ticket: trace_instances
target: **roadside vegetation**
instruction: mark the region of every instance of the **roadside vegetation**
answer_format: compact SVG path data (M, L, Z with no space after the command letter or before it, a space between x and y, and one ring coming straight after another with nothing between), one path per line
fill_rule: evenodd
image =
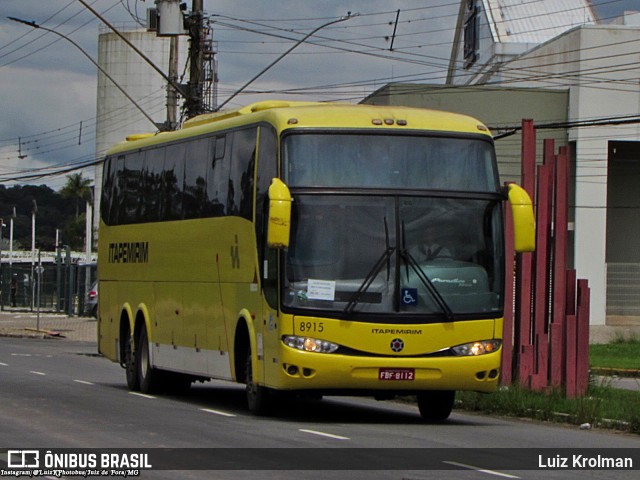
M590 364L592 368L607 369L625 369L640 370L640 336L633 336L629 337L617 337L613 339L611 343L603 344L590 345Z
M484 394L472 392L458 392L456 399L456 408L470 411L579 425L583 428L599 427L617 429L640 434L640 389L636 391L613 388L609 377L597 376L603 373L631 374L627 370L640 370L640 338L618 338L608 344L590 346L590 363L592 370L591 382L586 397L567 399L562 391L533 392L518 386L504 387L491 394ZM640 377L635 378L640 388Z
M83 177L81 173L67 175L66 185L58 192L45 185L16 185L10 186L0 185L0 216L4 224L9 224L11 218L13 222L13 250L29 250L32 242L32 221L34 212L37 224L36 248L47 251L54 251L56 247L56 239L76 250L80 250L84 247L85 225L85 216L84 209L85 203L92 197L91 180ZM10 241L6 228L4 236L0 237L0 249L8 250Z

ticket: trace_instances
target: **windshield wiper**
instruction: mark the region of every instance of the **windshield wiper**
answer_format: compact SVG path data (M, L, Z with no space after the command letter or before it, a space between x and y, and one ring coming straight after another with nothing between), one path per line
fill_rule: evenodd
M378 274L386 263L387 267L387 282L389 281L390 273L390 259L396 249L390 246L387 219L385 216L384 220L386 249L378 259L365 277L362 283L356 291L352 295L344 310L345 313L352 314L360 298L366 292L373 282Z
M406 265L414 271L429 293L445 315L446 319L450 322L454 320L454 315L452 310L424 271L419 264L406 248L404 244L404 222L403 225L403 247L400 253L401 258L405 261ZM408 269L407 271L407 278L408 276Z

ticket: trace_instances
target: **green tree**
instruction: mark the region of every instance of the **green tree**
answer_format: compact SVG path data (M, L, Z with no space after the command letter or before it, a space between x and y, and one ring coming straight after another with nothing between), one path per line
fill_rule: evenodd
M80 202L83 201L89 201L91 198L91 190L90 185L92 181L88 178L83 178L82 173L75 173L67 176L67 184L61 189L60 193L63 198L75 200L75 218L78 219L80 214L79 210Z
M64 225L62 229L62 238L66 240L64 243L69 245L72 250L81 250L84 245L85 221L85 214L83 213L77 218L69 218Z

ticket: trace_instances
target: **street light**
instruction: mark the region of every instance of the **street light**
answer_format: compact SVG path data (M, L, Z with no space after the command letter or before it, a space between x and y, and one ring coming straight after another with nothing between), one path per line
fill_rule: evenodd
M31 279L30 277L31 285L31 310L33 311L34 304L35 290L34 276L35 262L35 249L36 227L36 216L38 208L37 207L37 203L35 199L33 199L32 212L32 244L31 267Z
M33 21L28 21L13 17L6 17L13 21L27 25L34 28L43 30L54 34L70 42L84 54L114 85L143 115L147 119L153 124L156 129L159 128L157 124L127 92L103 69L82 47L70 38L54 30L39 25Z
M4 282L2 263L2 250L3 232L3 228L6 227L2 218L0 218L0 296L2 293ZM4 307L4 296L0 300L0 307L3 311Z
M216 108L215 111L219 111L228 103L258 78L268 71L272 67L292 51L321 29L334 24L345 21L357 15L353 15L349 12L348 16L344 16L321 25L313 30L297 42L290 48L265 68L253 77Z
M10 221L10 232L9 247L10 251L9 260L10 271L11 271L13 260L13 244L14 220L16 217L16 209L14 205L12 208L12 215Z

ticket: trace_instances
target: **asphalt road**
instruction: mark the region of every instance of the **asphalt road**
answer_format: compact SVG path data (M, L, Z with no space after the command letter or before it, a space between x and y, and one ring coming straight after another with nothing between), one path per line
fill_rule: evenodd
M123 369L96 355L95 344L60 340L0 338L0 449L153 449L157 461L175 458L176 451L170 450L160 459L161 449L209 449L177 451L230 468L245 468L249 471L211 469L206 471L188 469L178 472L154 469L142 472L142 478L323 478L378 478L407 479L443 478L604 479L636 478L640 460L633 466L637 471L526 469L501 468L512 464L504 459L516 452L527 462L544 448L543 463L563 455L567 449L578 449L583 453L596 452L585 449L631 449L640 453L640 437L607 431L581 430L576 427L454 413L447 423L424 425L415 406L401 403L379 402L369 399L332 397L322 400L285 401L273 417L265 418L251 416L245 407L243 386L217 382L195 385L188 396L146 396L127 391ZM405 468L403 462L410 467L416 465L417 455L437 464L428 470ZM295 458L314 462L314 470L291 470ZM6 468L7 454L0 456L0 469ZM347 470L335 470L338 460L346 463ZM476 455L478 449L491 449L488 456ZM398 459L388 462L385 457L400 454ZM267 465L268 470L252 471Z

